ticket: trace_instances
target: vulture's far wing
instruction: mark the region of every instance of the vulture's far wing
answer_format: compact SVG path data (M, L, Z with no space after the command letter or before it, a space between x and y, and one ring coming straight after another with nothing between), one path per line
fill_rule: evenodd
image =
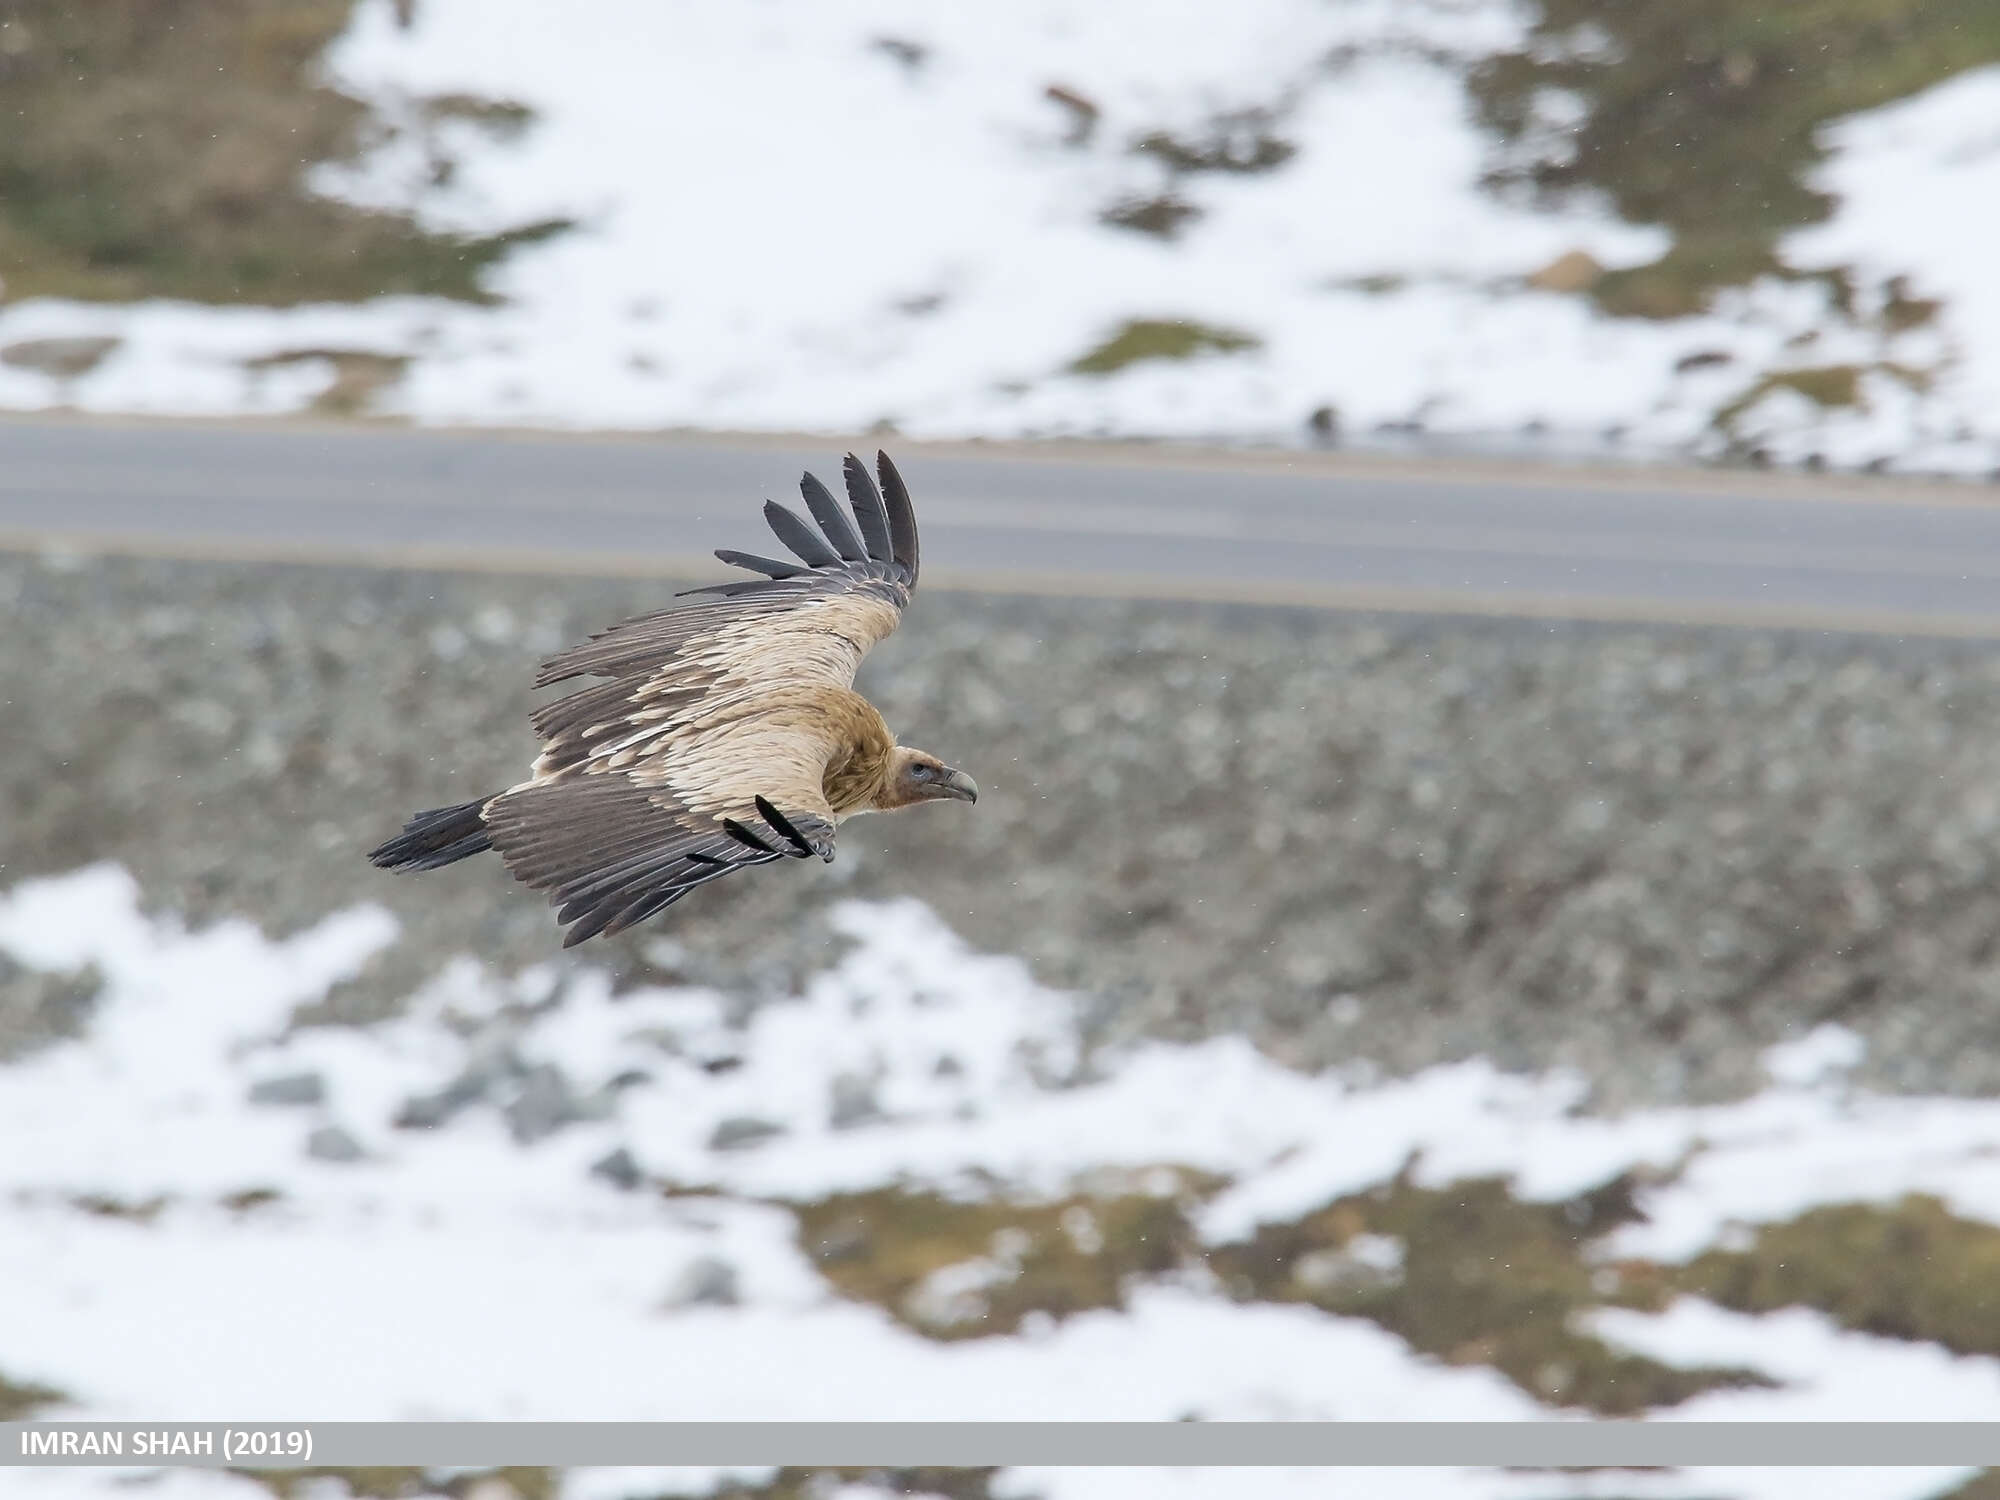
M535 679L538 687L582 676L619 678L665 670L678 688L748 686L757 681L796 681L800 649L831 633L846 639L852 649L834 654L853 659L839 685L851 685L854 668L870 646L893 632L918 580L919 552L914 516L906 488L886 454L878 453L881 489L852 453L844 460L846 487L860 533L858 537L823 484L808 473L800 485L809 508L828 533L824 538L789 508L767 500L763 512L775 535L801 559L792 563L728 549L717 550L719 560L766 576L686 591L703 600L628 619L547 660Z
M545 662L536 686L587 676L606 678L539 709L532 722L546 743L531 781L498 796L484 809L491 840L517 878L551 894L570 946L600 932L615 933L653 915L689 891L733 871L785 857L832 859L834 822L821 785L828 762L851 751L853 724L839 713L865 652L896 629L919 573L916 528L907 492L887 455L878 455L881 489L851 454L845 464L852 523L818 480L806 475L801 489L820 531L786 508L767 501L765 517L799 564L722 550L717 557L765 576L691 591L695 601L622 622Z

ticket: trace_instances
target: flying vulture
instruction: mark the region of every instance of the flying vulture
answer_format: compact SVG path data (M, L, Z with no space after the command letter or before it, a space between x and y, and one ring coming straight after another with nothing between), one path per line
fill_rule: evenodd
M851 686L866 651L895 630L919 576L918 534L906 486L886 454L878 454L879 487L852 453L843 465L852 520L821 482L807 473L800 489L819 530L788 508L767 500L764 516L797 563L724 549L716 557L762 576L686 591L698 600L626 620L547 660L536 678L537 687L583 677L600 679L538 709L531 722L545 744L526 781L490 797L419 813L369 857L391 870L429 870L495 848L515 878L550 894L568 946L648 919L697 887L739 870L785 858L834 858L834 829L845 817L946 799L977 801L977 783L929 753L899 745L878 711Z

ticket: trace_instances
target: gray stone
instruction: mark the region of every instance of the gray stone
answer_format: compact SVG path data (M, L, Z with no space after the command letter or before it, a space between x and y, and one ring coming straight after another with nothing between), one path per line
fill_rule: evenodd
M737 1305L740 1300L739 1278L734 1266L717 1257L704 1255L696 1258L683 1268L668 1291L665 1301L667 1308L677 1309L707 1306L724 1307Z
M463 1109L485 1098L491 1081L481 1074L467 1073L456 1079L444 1089L433 1094L411 1097L402 1104L393 1120L395 1127L403 1129L428 1129L441 1127Z
M876 1096L876 1081L870 1076L852 1073L842 1073L833 1080L830 1090L829 1125L833 1130L842 1130L882 1119L883 1113Z
M62 974L27 968L0 951L0 1063L27 1054L49 1044L83 1034L102 987L102 977L94 967Z
M319 1072L302 1072L262 1079L254 1082L248 1092L248 1101L254 1105L301 1107L318 1105L324 1101L326 1094L324 1079Z
M326 1125L314 1129L307 1138L306 1154L313 1159L334 1163L353 1163L365 1159L366 1152L357 1140L340 1126Z
M738 1116L724 1119L714 1128L708 1143L710 1150L729 1151L752 1149L784 1134L786 1127L775 1122L754 1117Z
M635 1189L642 1183L643 1177L637 1163L627 1148L621 1146L592 1164L589 1170L591 1175L603 1179L621 1190L628 1191Z
M502 1111L516 1144L527 1145L553 1134L579 1117L576 1097L565 1075L553 1065L539 1064L527 1069L520 1080L518 1091Z

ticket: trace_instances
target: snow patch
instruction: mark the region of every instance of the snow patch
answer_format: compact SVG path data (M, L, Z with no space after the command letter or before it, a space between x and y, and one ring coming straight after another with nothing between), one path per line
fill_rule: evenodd
M1828 1030L1774 1051L1770 1090L1736 1105L1583 1117L1576 1078L1522 1079L1470 1062L1373 1087L1291 1073L1234 1039L1081 1057L1071 998L1041 988L1017 960L972 952L920 904L846 905L834 917L852 945L799 994L752 1008L695 987L613 991L603 974L542 970L503 980L467 960L445 970L398 1019L366 1028L289 1028L289 1015L396 940L391 918L362 907L279 943L236 921L195 932L145 914L130 876L98 866L0 895L0 949L37 967L99 966L106 986L85 1032L0 1070L0 1213L0 1345L9 1375L59 1386L99 1417L735 1419L1543 1419L1552 1415L1491 1370L1437 1365L1378 1327L1300 1306L1239 1305L1195 1278L1132 1286L1126 1307L942 1345L836 1296L798 1245L787 1201L897 1184L954 1193L1053 1194L1104 1171L1192 1165L1228 1179L1198 1227L1220 1243L1410 1170L1425 1185L1499 1174L1531 1198L1563 1198L1637 1167L1680 1167L1607 1249L1666 1258L1694 1254L1738 1224L1786 1218L1816 1204L1935 1191L1962 1212L2000 1221L2000 1103L1880 1098L1825 1082L1858 1056L1853 1039ZM1710 1392L1673 1415L1818 1420L1882 1415L1883 1390L1921 1416L1992 1409L1996 1362L1844 1334L1816 1315L1747 1318L1684 1300L1659 1317L1602 1313L1603 1335L1670 1361L1732 1361L1773 1372L1781 1390ZM1009 1272L1008 1245L928 1290L946 1302ZM677 1304L672 1294L694 1266L726 1265L734 1297ZM1356 1266L1393 1278L1403 1247L1380 1236L1348 1247ZM621 1149L637 1175L679 1190L621 1189L602 1163ZM311 1145L335 1128L356 1146L350 1160Z
M1772 280L1722 296L1711 314L1660 323L1599 317L1581 297L1531 288L1529 275L1574 251L1612 268L1654 259L1666 238L1586 205L1557 210L1499 202L1480 185L1493 148L1471 119L1461 67L1524 39L1525 12L1501 0L1248 0L1239 4L1032 1L993 12L884 0L721 7L600 0L558 13L531 0L432 0L401 30L388 0L369 0L326 61L330 76L396 120L430 95L468 93L528 103L539 120L515 141L467 134L459 172L439 188L403 141L318 178L319 189L361 204L408 209L434 227L481 232L566 215L578 229L510 256L491 280L504 305L483 309L411 299L287 310L29 301L0 307L0 343L82 335L123 340L94 371L69 379L0 365L0 407L204 414L298 410L334 378L324 361L253 370L248 361L283 350L346 348L410 359L377 408L421 422L856 431L886 419L914 436L1110 434L1302 443L1309 413L1332 406L1349 437L1383 429L1517 441L1713 454L1725 441L1713 419L1736 402L1736 440L1786 458L1984 473L2000 463L2000 299L1983 254L1996 226L1995 69L1834 126L1825 185L1841 202L1832 222L1786 242L1792 264L1860 267L1865 300L1890 276L1945 302L1937 323L1889 333L1839 312L1823 285ZM1070 364L1130 320L1183 319L1250 334L1255 349L1080 375ZM1231 120L1253 120L1292 154L1264 171L1179 173L1133 143L1160 131L1198 142ZM1761 377L1801 364L1860 368L1858 404L1825 406L1781 386L1754 400ZM1105 210L1170 194L1198 212L1170 239L1105 226Z

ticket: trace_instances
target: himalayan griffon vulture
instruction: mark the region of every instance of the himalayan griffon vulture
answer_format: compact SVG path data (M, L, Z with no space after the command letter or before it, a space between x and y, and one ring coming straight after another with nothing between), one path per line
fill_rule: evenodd
M697 601L629 619L547 660L536 678L537 687L583 677L601 679L537 710L532 727L546 743L527 780L493 796L417 814L369 858L391 870L428 870L495 848L515 878L550 894L568 946L648 919L694 889L736 871L787 857L833 859L835 827L846 817L944 799L977 801L976 782L929 753L899 745L878 711L851 686L866 651L895 630L919 576L918 532L906 487L887 454L878 454L879 486L851 453L844 466L852 520L822 483L807 473L800 489L819 530L786 507L766 501L765 518L798 563L724 549L719 559L763 576L688 591Z

